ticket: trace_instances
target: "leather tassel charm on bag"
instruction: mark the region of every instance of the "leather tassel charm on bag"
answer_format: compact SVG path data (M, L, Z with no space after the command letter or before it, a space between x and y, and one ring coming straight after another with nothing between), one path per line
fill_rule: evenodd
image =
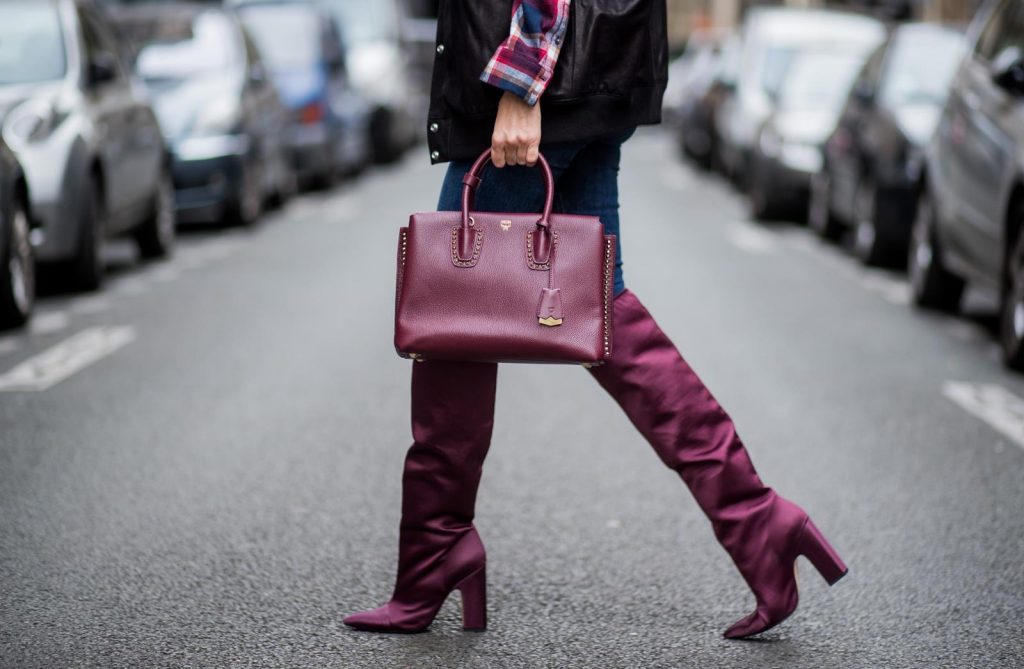
M556 288L543 288L538 309L538 322L542 325L552 327L561 325L563 321L563 314L560 290Z

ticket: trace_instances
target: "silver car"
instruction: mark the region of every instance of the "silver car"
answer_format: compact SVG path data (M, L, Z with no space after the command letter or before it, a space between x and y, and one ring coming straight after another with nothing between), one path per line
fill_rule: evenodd
M104 270L99 249L104 236L132 233L144 258L168 255L175 237L174 198L167 153L155 114L122 63L119 44L104 11L89 0L0 0L0 120L3 136L20 161L27 177L33 215L31 240L38 261L63 268L75 287L92 290L101 284Z

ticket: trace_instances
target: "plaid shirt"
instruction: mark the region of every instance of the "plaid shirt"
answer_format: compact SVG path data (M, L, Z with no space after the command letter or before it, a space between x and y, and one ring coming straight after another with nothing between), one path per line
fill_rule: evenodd
M535 105L546 88L553 74L568 23L570 0L514 0L510 36L496 51L480 77L481 81L513 93L521 98L530 105Z

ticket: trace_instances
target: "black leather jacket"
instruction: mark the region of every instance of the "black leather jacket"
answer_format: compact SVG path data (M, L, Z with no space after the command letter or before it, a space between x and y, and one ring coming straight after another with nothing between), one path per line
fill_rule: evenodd
M583 140L619 132L635 126L660 122L662 98L667 81L668 56L665 0L572 0L569 24L553 77L542 97L542 135L544 143ZM508 37L513 0L440 0L440 5L428 124L428 145L432 162L474 159L489 146L501 90L478 79L497 47Z

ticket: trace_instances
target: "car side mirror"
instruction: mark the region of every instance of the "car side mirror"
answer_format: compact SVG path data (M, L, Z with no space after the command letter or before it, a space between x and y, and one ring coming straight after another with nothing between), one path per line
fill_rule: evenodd
M116 56L108 52L99 52L94 55L89 64L88 69L88 82L90 86L98 86L116 79L118 64Z
M1024 95L1024 54L1019 47L1011 46L1003 50L993 59L991 67L991 75L994 83L1013 95Z

